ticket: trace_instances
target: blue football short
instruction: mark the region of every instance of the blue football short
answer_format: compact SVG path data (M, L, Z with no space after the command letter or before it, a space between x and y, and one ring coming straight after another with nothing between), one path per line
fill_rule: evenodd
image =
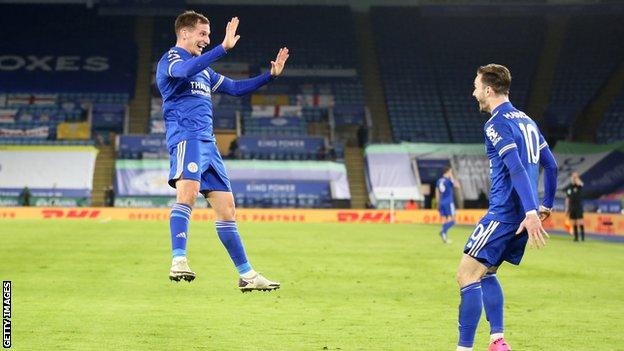
M439 205L439 210L440 216L446 217L449 216L454 216L455 214L455 207L453 203L443 204L443 203Z
M483 218L477 225L471 236L469 237L464 249L464 253L468 254L488 267L494 266L498 266L506 261L515 265L519 264L523 256L528 237L526 230L517 235L515 234L520 224L518 223L505 223L489 219Z
M200 192L205 193L212 191L222 191L231 192L231 185L221 156L215 142L211 141L193 140L186 140L180 142L171 149L170 154L170 164L169 185L175 188L175 182L179 179L185 179L196 180L200 182Z

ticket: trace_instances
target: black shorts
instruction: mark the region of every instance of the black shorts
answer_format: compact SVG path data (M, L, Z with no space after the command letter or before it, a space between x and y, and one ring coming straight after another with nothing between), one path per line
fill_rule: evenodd
M583 219L583 208L581 207L571 207L569 213L569 217L572 221L573 220Z

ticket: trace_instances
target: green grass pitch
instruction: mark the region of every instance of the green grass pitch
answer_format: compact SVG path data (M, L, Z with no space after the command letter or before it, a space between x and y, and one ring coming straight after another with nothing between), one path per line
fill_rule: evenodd
M170 242L167 222L44 221L0 221L0 278L13 281L13 350L392 350L454 350L457 338L457 308L460 298L454 278L465 240L472 228L455 226L449 233L454 243L444 246L437 235L438 225L240 223L239 227L253 267L281 283L283 288L275 292L242 294L236 289L237 275L210 222L191 224L188 252L191 266L198 274L193 284L169 282ZM624 350L624 245L597 241L575 244L568 237L554 236L545 250L528 250L521 267L503 266L498 273L506 296L506 338L515 350ZM487 350L488 326L483 313L474 350Z

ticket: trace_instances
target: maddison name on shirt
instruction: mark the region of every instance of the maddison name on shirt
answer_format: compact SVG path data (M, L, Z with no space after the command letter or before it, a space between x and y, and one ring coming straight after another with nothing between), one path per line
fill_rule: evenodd
M512 112L507 112L503 114L503 117L507 119L514 119L529 118L524 112L518 111L510 111Z

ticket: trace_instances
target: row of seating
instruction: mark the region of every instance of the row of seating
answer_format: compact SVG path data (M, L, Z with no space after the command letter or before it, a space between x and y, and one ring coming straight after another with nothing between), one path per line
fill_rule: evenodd
M624 140L624 87L620 92L608 109L597 131L597 141L601 143L609 143Z
M63 145L82 146L95 145L94 140L54 140L42 139L23 137L0 137L0 145Z
M550 95L550 101L546 113L546 118L551 130L566 130L575 117L579 115L597 93L624 58L624 47L621 42L624 35L624 27L621 20L615 16L577 16L570 19L567 26L566 35L559 58Z
M514 72L512 98L518 108L526 108L526 102L539 51L526 49L541 45L542 40L544 19L539 17L497 17L494 22L486 18L464 17L436 17L423 15L418 8L374 7L372 11L380 61L382 78L394 137L397 142L402 140L428 142L479 142L483 139L482 127L484 119L472 94L474 77L479 66L492 62L504 64ZM388 27L386 23L396 23Z
M246 208L246 207L253 208L331 208L331 196L328 194L304 194L285 196L276 196L272 194L268 194L261 196L247 196L242 193L235 193L235 200L237 207Z

